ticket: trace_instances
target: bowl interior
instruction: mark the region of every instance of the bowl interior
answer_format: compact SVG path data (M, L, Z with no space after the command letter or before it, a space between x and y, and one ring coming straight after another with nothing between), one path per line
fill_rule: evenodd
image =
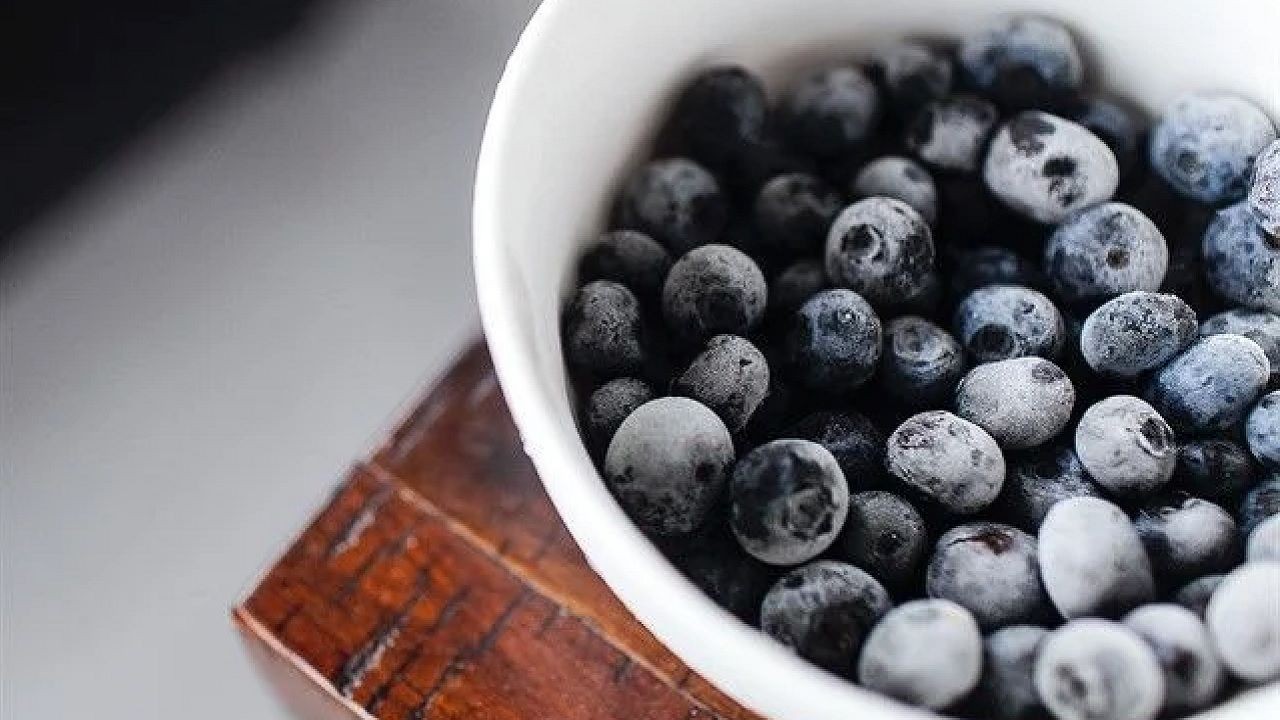
M899 0L890 3L865 0L683 0L675 4L634 0L547 0L535 15L508 65L492 107L478 169L474 213L476 274L483 320L499 377L526 447L563 519L596 570L643 623L693 667L746 704L775 718L846 718L856 711L866 718L927 716L849 685L803 663L716 607L673 569L630 523L605 489L578 438L559 343L558 318L581 250L604 228L607 210L624 174L646 156L657 125L682 83L700 69L718 62L736 62L762 74L774 90L799 69L859 54L903 36L956 36L1003 11L1035 11L1059 18L1075 29L1086 52L1090 82L1155 110L1177 93L1189 89L1226 89L1248 96L1280 118L1280 46L1272 34L1280 24L1280 3L1258 0L1217 0L1209 10L1202 3L1147 0ZM1249 717L1247 697L1212 712L1214 717ZM1280 702L1278 690L1257 702Z

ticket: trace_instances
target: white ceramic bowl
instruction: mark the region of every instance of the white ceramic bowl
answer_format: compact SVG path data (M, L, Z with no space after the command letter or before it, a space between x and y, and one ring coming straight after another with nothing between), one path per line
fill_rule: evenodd
M529 23L507 65L490 112L477 173L474 204L474 258L482 318L497 372L525 446L560 514L594 568L638 619L692 667L749 707L773 718L803 720L932 717L861 689L814 668L722 611L679 574L634 527L606 490L581 443L572 412L558 330L559 311L573 281L575 263L583 247L603 229L609 203L626 172L646 155L651 138L675 91L697 70L717 62L737 62L761 73L774 88L798 68L859 53L906 34L959 35L1000 11L1038 11L1067 21L1081 37L1093 81L1155 109L1180 90L1204 88L1230 89L1262 103L1275 118L1280 110L1280 2L1273 0L630 0L546 0ZM1255 692L1204 715L1219 720L1280 716L1280 687Z

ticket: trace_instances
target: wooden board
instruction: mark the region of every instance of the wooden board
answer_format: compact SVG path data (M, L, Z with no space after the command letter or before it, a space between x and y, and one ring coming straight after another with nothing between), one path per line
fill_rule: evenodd
M470 348L375 455L357 465L298 539L232 614L259 664L303 717L374 717L390 720L485 718L619 719L698 718L745 720L756 717L689 670L632 617L591 570L565 530L522 451L482 343Z

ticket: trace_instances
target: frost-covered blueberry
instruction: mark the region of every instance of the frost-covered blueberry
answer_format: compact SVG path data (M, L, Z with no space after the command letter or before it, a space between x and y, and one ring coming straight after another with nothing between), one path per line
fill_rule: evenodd
M996 720L1039 720L1048 714L1040 700L1034 684L1034 670L1035 660L1048 633L1045 628L1032 625L1012 625L994 631L985 638L982 675L975 693L976 706L983 716Z
M985 95L992 97L1007 110L1059 107L1081 86L1083 75L1083 64L1074 39L1065 26L1047 18L1030 15L1008 15L997 18L979 31L969 34L962 40L958 53L959 61L968 82Z
M956 388L955 405L957 414L983 428L1004 448L1023 449L1041 445L1059 434L1070 420L1076 395L1070 378L1053 362L1035 357L1021 357L978 365L968 372Z
M963 297L973 290L990 285L1018 285L1030 287L1038 287L1044 285L1044 279L1037 265L1011 250L998 246L984 245L968 249L955 249L947 256L947 273L951 291L955 297Z
M618 378L605 383L590 394L584 408L584 420L588 436L594 448L601 452L605 450L617 429L621 424L634 410L655 397L652 389L646 382L633 378Z
M848 514L840 545L844 555L850 562L866 570L890 587L903 587L912 581L928 547L928 533L921 515L909 502L891 493L880 491L867 491L851 495Z
M872 55L869 71L872 78L883 87L888 103L899 116L907 117L918 108L929 102L945 96L951 91L954 73L951 59L947 54L924 43L909 40L897 42L879 49Z
M798 439L779 439L756 448L740 459L734 467L729 483L731 528L745 550L761 561L775 565L795 565L811 559L828 548L833 543L843 527L848 509L849 489L843 473L832 454L816 442Z
M640 528L656 535L677 535L691 532L703 521L723 489L734 454L733 440L720 418L702 404L688 398L666 397L649 401L635 410L622 422L609 445L603 467L606 483L624 509Z
M928 166L942 172L973 173L979 169L990 137L999 118L998 110L990 102L974 96L961 94L939 99L924 106L908 126L904 142L907 149Z
M1174 481L1177 488L1190 494L1220 503L1235 503L1239 497L1253 482L1255 474L1246 450L1234 441L1219 438L1193 439L1179 449Z
M1116 158L1106 144L1082 126L1059 117L1038 111L1024 111L996 131L982 168L986 187L1006 205L1020 214L1040 223L1058 223L1075 211L1111 199L1118 185L1119 171Z
M886 437L870 420L854 411L819 411L806 416L785 431L785 436L806 439L822 445L833 455L840 466L851 489L859 490L879 486L885 478Z
M1038 356L1054 359L1061 353L1065 339L1065 328L1061 314L1046 295L1029 288L1010 285L990 285L974 290L960 303L955 312L953 326L957 338L976 362L981 363L1027 356Z
M1203 575L1224 572L1236 564L1239 552L1238 529L1230 514L1217 505L1199 498L1184 496L1149 504L1139 510L1134 520L1134 526L1142 540L1155 574L1167 585L1178 586Z
M1246 205L1241 203L1220 211L1206 229L1202 245L1204 271L1209 285L1221 298L1248 307L1280 314L1280 236L1266 235L1254 221Z
M731 432L736 433L743 428L769 391L770 371L764 355L747 339L734 335L717 335L708 340L703 350L673 383L672 394L686 396L701 402L719 415Z
M1082 618L1071 621L1054 631L1044 640L1035 668L1035 685L1044 704L1057 720L1155 720L1164 703L1165 693L1163 672L1154 651L1134 632L1121 624L1096 618Z
M1175 295L1133 290L1110 300L1091 312L1082 325L1079 343L1081 354L1090 367L1099 374L1123 377L1132 377L1161 366L1183 351L1197 338L1196 312L1180 298Z
M1216 204L1240 199L1245 195L1255 159L1276 137L1276 129L1265 113L1255 105L1240 97L1218 92L1192 92L1180 96L1170 103L1152 130L1149 146L1149 160L1153 169L1182 195L1204 203Z
M958 526L944 533L938 541L926 572L926 591L929 596L953 601L969 610L982 628L988 631L1012 624L1034 622L1049 616L1048 601L1040 581L1036 538L1012 526L999 523L981 522Z
M1117 160L1121 178L1125 178L1135 166L1144 149L1141 145L1145 123L1134 111L1114 101L1097 96L1081 97L1070 103L1065 112L1066 117L1084 127L1096 135L1111 149Z
M666 250L649 236L635 231L619 230L604 234L597 243L583 257L580 264L580 278L585 282L595 280L610 280L626 286L638 297L647 301L660 298L663 283L672 262Z
M806 258L788 266L777 275L770 284L768 294L769 312L780 318L787 318L811 297L828 286L825 270L822 262Z
M844 205L839 194L814 175L796 172L780 175L768 181L761 188L754 203L754 218L760 238L769 249L792 254L815 254L821 252L831 222Z
M780 111L784 130L793 145L812 155L820 157L837 157L857 150L871 132L879 116L879 99L876 87L861 70L851 65L838 65L813 72L803 77L791 87L782 100Z
M634 294L624 286L611 281L592 281L578 290L565 310L562 323L564 350L568 364L577 371L599 378L610 378L640 372L645 362L643 325L639 303Z
M1257 525L1248 537L1246 548L1246 557L1249 562L1266 561L1280 561L1280 516L1272 516Z
M1240 530L1246 537L1251 534L1256 527L1269 517L1280 515L1280 474L1273 473L1248 491L1242 499L1237 517Z
M744 335L760 321L765 311L767 296L767 285L760 270L752 259L735 248L723 245L704 245L688 252L675 263L668 274L663 289L663 309L666 322L673 332L685 338L694 339L722 333Z
M827 233L825 256L827 272L834 285L853 289L876 307L919 294L934 264L935 255L931 231L927 222L909 205L901 201L885 197L873 197L858 201L841 211Z
M1276 470L1280 470L1280 389L1262 397L1248 414L1245 425L1245 437L1250 451L1263 465Z
M1173 596L1173 601L1191 611L1203 620L1210 598L1225 577L1224 575L1216 574L1201 577L1191 581L1178 590Z
M884 346L881 354L878 381L888 395L910 407L923 407L936 404L951 395L965 368L964 350L947 331L927 319L908 315L891 320L884 328Z
M1147 390L1147 398L1173 426L1195 433L1212 433L1230 428L1243 418L1249 407L1263 390L1270 377L1270 365L1261 348L1253 341L1240 335L1220 334L1201 338L1155 373Z
M1161 415L1145 401L1129 395L1117 395L1101 400L1088 408L1078 422L1075 435L1075 450L1086 470L1096 483L1114 493L1124 496L1135 496L1149 493L1163 486L1171 477L1177 461L1177 446L1173 431Z
M1280 236L1280 140L1275 140L1257 156L1254 167L1247 200L1256 222L1263 231L1272 236Z
M1206 621L1219 655L1228 669L1243 681L1259 683L1280 678L1280 612L1275 611L1277 600L1280 596L1280 562L1261 561L1247 563L1229 574L1214 593L1206 611Z
M1019 527L1029 532L1036 532L1052 506L1062 500L1074 497L1100 497L1100 491L1085 470L1073 448L1067 445L1039 449L1031 454L1022 456L1010 466L999 503L1004 516Z
M1045 247L1045 271L1054 290L1064 301L1074 304L1092 304L1132 291L1155 291L1160 288L1168 269L1169 253L1165 238L1156 225L1138 209L1120 202L1107 202L1071 215L1054 231Z
M949 511L959 514L971 514L989 505L1000 492L1005 473L1004 456L994 439L982 428L949 412L938 410L918 414L905 421L888 437L887 464L890 473L907 485Z
M842 562L820 560L793 570L777 581L766 595L761 607L761 630L817 665L842 675L851 675L866 633L892 608L889 595L878 581L863 570Z
M796 378L812 390L845 393L860 386L871 377L879 360L882 338L881 323L873 309L859 294L847 289L833 289L819 292L804 303L796 314L787 342L789 364Z
M1114 617L1151 600L1154 594L1154 582L1149 561L1140 538L1124 511L1108 501L1093 497L1077 497L1059 501L1049 510L1038 532L1039 561L1042 583L1052 603L1063 617L1101 616Z
M726 527L720 523L708 522L697 532L685 538L669 556L674 564L691 580L717 603L750 625L758 625L762 600L777 576L777 571L745 553Z
M1263 350L1267 357L1271 367L1271 379L1268 385L1275 386L1280 385L1280 314L1244 308L1234 308L1212 316L1200 324L1200 334L1203 336L1228 333L1245 336L1257 343Z
M884 156L869 163L858 172L852 184L852 195L857 198L865 198L879 196L900 200L913 208L932 226L937 221L937 192L936 185L926 169L914 161L901 156Z
M964 608L946 599L913 600L889 611L867 636L858 663L858 680L863 686L909 703L933 709L942 709L960 700L976 686L981 674L983 648L982 637L976 622Z
M664 245L673 254L682 254L693 248L716 241L726 224L728 212L727 201L713 175L700 165L686 158L675 157L651 161L633 174L624 187L618 201L616 218L619 228L641 231Z
M751 73L739 66L720 66L703 71L684 89L677 100L666 130L690 157L717 168L731 167L742 150L760 141L764 135L768 105L763 83Z

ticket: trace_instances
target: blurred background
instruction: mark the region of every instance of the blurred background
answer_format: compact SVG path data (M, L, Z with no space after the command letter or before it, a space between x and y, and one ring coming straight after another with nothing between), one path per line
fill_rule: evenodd
M227 610L332 489L337 480L477 330L469 257L471 180L487 106L507 53L537 2L530 0L127 0L116 2L10 0L0 11L0 477L0 718L277 718L285 715L243 656Z

